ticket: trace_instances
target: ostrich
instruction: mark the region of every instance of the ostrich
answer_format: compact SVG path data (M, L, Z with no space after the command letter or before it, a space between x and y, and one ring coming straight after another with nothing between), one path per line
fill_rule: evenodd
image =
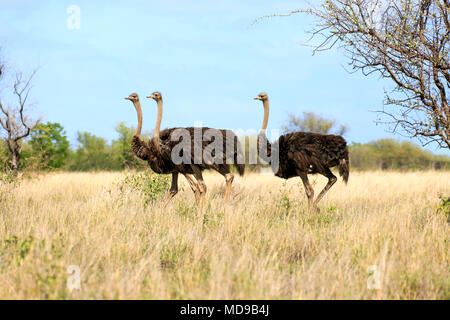
M208 142L202 139L198 141L194 141L195 136L193 127L185 128L171 128L160 131L160 127L162 116L162 98L161 93L156 92L146 98L152 98L157 101L158 109L158 115L153 136L147 143L143 142L139 137L142 120L142 113L139 100L137 94L132 94L126 99L131 100L136 108L138 115L138 129L132 140L132 148L135 154L140 158L147 161L154 172L159 173L172 173L172 182L170 191L165 201L165 205L178 193L178 174L182 173L188 181L199 205L199 211L202 211L203 207L207 188L202 175L202 171L206 169L213 169L224 175L226 182L226 186L224 202L228 202L231 191L231 185L235 176L230 171L230 166L226 163L227 157L225 150L233 150L232 156L237 167L239 174L243 176L245 166L238 163L242 154L237 137L232 131L213 129L205 127L199 128L202 132L201 137L207 132L224 137L231 138L232 146L229 139L223 139L223 153L218 155L222 161L212 162L205 161L203 158L203 152L208 146ZM172 159L172 150L176 147L179 142L171 139L171 135L178 129L185 130L189 135L191 142L191 158L194 162L176 164ZM198 146L201 150L201 159L196 158L195 151ZM192 173L197 181L196 183L192 177Z
M230 196L232 183L235 176L231 173L229 164L227 162L228 156L227 152L232 151L232 157L240 176L244 175L245 166L242 162L243 156L237 136L231 130L217 129L205 127L198 128L190 127L185 128L172 128L163 130L159 135L163 146L167 149L166 154L171 154L173 149L178 145L179 141L172 141L171 136L174 131L178 129L182 129L188 134L191 141L191 149L190 161L177 166L179 170L183 170L188 173L192 173L197 181L198 187L200 193L199 210L201 211L204 205L207 188L202 175L202 171L206 169L213 169L225 177L226 185L224 200L224 204L228 202ZM213 159L204 158L204 151L209 147L209 141L202 138L209 135L222 138L221 154L213 155L217 161L210 161ZM162 96L160 92L155 92L146 98L152 98L157 102L158 110L158 119L161 119L163 104ZM196 138L195 129L201 130L201 136ZM160 120L154 130L159 132ZM195 152L196 148L202 149L198 156Z
M262 128L258 136L258 153L267 156L265 160L269 162L271 157L274 152L278 152L279 156L278 170L274 174L281 178L288 179L292 177L299 176L304 184L309 206L318 209L317 204L337 180L329 168L338 166L340 175L347 184L349 175L349 165L348 150L345 139L339 135L321 134L305 132L296 132L290 133L280 136L278 140L271 145L266 136L266 130L268 122L269 112L269 101L267 93L261 93L253 99L262 101L264 109L264 118ZM307 175L318 173L328 178L328 182L314 201L314 190L310 184Z
M160 143L159 128L161 122L162 112L158 112L158 116L154 133L152 138L147 143L141 140L140 136L142 128L142 111L138 94L133 93L124 99L130 100L136 108L138 119L138 124L137 129L132 139L131 146L132 150L137 157L148 162L150 167L155 173L162 174L167 174L172 173L172 184L169 195L166 198L163 206L165 207L173 196L178 192L178 173L182 173L185 177L194 193L197 203L200 199L200 193L199 188L192 175L182 170L180 171L170 160L170 154L168 157L166 153L161 153Z

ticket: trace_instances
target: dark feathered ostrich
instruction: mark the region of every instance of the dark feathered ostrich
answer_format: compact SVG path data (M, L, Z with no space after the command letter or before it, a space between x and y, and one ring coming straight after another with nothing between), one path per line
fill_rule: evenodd
M137 129L132 139L131 146L132 150L137 157L148 162L149 165L154 172L160 174L168 174L172 173L172 186L169 193L164 202L164 206L166 206L170 200L178 191L178 173L182 173L186 178L195 196L197 203L200 199L200 193L199 188L194 178L183 170L180 171L173 163L170 159L170 153L168 156L166 152L162 152L159 133L159 129L162 117L162 110L158 110L158 115L156 123L156 127L152 138L147 143L140 139L140 136L142 128L142 111L138 94L133 93L124 99L130 100L136 108L138 119L138 124Z
M215 170L224 176L226 181L226 186L224 202L228 202L231 191L231 185L235 176L230 171L230 167L227 163L227 152L232 151L230 154L238 169L239 174L243 175L245 166L243 164L239 164L242 153L237 137L232 131L207 128L208 127L196 128L191 127L185 128L171 128L160 131L160 127L162 116L162 95L158 92L156 92L146 98L152 98L157 101L158 109L158 115L153 138L146 143L139 138L140 130L142 123L142 113L138 96L134 94L128 97L134 104L138 113L138 130L132 140L132 149L138 157L148 162L152 170L157 173L172 173L172 183L169 194L165 201L165 206L169 201L178 191L178 174L181 173L186 177L198 201L200 212L203 208L207 188L202 175L202 171L206 169L211 169ZM190 162L173 163L172 152L180 142L179 139L173 139L171 138L174 133L180 132L188 134L190 141ZM216 156L222 161L211 161L203 157L205 149L209 146L210 142L202 138L207 135L219 136L223 137L222 152ZM192 179L191 174L193 174L197 182ZM196 130L200 130L200 134L196 135ZM199 153L194 151L201 150Z
M269 112L269 100L266 93L262 93L253 99L263 101L264 111L264 118L262 128L258 136L258 152L262 158L269 162L273 159L272 154L277 151L279 158L279 163L277 171L274 175L286 179L298 176L301 178L304 185L309 204L317 209L317 204L337 180L329 168L336 166L339 168L339 173L343 178L344 182L347 183L349 176L349 165L348 150L345 139L343 137L336 135L311 133L307 132L296 132L290 133L280 136L278 140L271 145L266 136L266 130L268 122ZM320 193L314 201L314 191L309 182L307 175L318 173L328 178L328 183Z

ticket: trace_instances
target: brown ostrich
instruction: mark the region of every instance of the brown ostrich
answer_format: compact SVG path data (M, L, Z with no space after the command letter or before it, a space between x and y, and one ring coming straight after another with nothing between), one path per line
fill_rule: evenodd
M153 138L146 143L139 138L141 123L142 125L142 112L137 94L133 94L128 97L135 105L138 115L138 130L132 140L132 148L135 154L140 158L147 161L154 172L164 174L172 173L172 183L169 194L165 201L165 206L178 191L178 174L181 173L185 176L196 196L200 212L203 208L207 189L201 172L206 169L211 169L215 170L224 176L226 181L226 186L224 202L228 202L231 191L231 185L235 176L230 171L230 167L227 163L228 155L225 151L232 150L231 155L237 167L239 174L243 175L245 168L243 164L239 164L242 154L237 137L232 131L207 128L208 127L196 128L191 127L185 128L171 128L160 131L162 115L162 95L158 92L156 92L146 98L152 98L157 101L158 109L158 115ZM170 137L179 130L188 133L191 145L191 153L189 162L175 163L172 158L172 151L181 142ZM203 139L205 133L223 136L223 153L216 156L222 161L211 161L203 157L203 151L208 148L209 142ZM201 130L201 135L196 140L195 130ZM196 148L200 148L200 158L195 152ZM192 178L191 174L193 174L197 182Z
M340 176L342 176L345 183L348 183L349 173L349 165L348 150L345 139L342 136L336 135L311 133L307 132L296 132L290 133L280 136L278 140L272 144L268 141L266 135L269 113L269 101L267 93L262 93L253 99L263 101L264 113L264 118L262 128L258 136L258 153L263 159L271 164L273 169L275 168L275 175L281 178L287 179L298 176L302 179L308 199L309 206L318 210L317 204L337 180L329 168L338 166ZM328 178L328 182L314 201L314 190L310 184L307 175L318 173ZM278 162L276 166L272 162L274 158L272 155L278 153Z
M177 129L181 129L188 133L191 143L190 153L189 162L176 166L188 173L192 173L196 179L200 194L199 208L201 211L203 207L207 189L201 172L206 169L212 169L218 172L224 176L226 183L224 202L228 202L231 192L231 186L235 176L231 173L229 164L227 163L229 150L233 150L230 155L236 166L240 175L244 175L245 166L242 162L243 156L237 136L231 130L217 129L205 127L198 128L190 127L185 128L174 128L166 129L160 132L161 143L164 147L167 154L171 154L173 149L178 145L179 141L172 141L171 136ZM222 137L222 147L221 154L216 155L216 161L204 157L204 151L208 148L210 141L204 138L208 136ZM163 102L161 92L155 92L147 97L156 100L158 107L158 119L162 116ZM201 134L197 138L194 130L200 130ZM202 150L199 155L195 153L196 148ZM159 131L160 121L159 121L155 130Z
M162 110L158 111L158 115L156 123L156 127L152 138L147 143L140 139L143 117L138 94L133 93L124 99L130 100L136 108L138 119L138 124L137 129L132 139L131 148L137 157L148 162L150 167L155 173L162 174L167 174L172 173L172 184L169 195L166 198L164 202L164 208L170 200L178 191L178 173L182 173L185 177L194 193L197 203L200 199L200 193L198 185L192 175L182 170L177 170L176 166L170 160L170 155L161 152L161 144L159 132L159 129L162 117Z

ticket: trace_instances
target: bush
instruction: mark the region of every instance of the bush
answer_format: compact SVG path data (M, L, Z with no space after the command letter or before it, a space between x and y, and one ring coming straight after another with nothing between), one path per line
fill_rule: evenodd
M444 214L446 217L448 222L450 223L450 197L447 197L441 196L439 197L441 201L437 209L438 212Z
M122 195L128 191L137 192L144 197L144 207L151 203L155 201L160 199L169 188L170 184L170 180L168 175L161 175L150 172L143 172L139 173L131 173L126 176L118 185L119 189Z

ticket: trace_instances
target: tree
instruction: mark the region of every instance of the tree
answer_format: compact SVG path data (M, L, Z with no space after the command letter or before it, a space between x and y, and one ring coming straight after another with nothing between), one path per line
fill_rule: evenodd
M337 44L347 55L353 72L360 71L365 75L376 74L391 80L394 86L392 90L386 93L384 108L380 112L379 122L387 123L391 131L417 138L425 145L434 141L441 147L450 148L450 115L448 95L450 86L450 63L449 59L450 43L450 33L449 0L400 0L396 1L376 0L326 0L318 7L311 7L306 10L296 10L287 15L306 13L318 18L317 27L311 30L312 38L321 38L319 44L315 45L314 52L329 49Z
M75 153L71 154L72 162L69 169L82 171L91 170L107 170L118 169L117 165L112 156L111 152L111 148L107 143L105 139L98 137L87 132L79 133L77 139L80 144Z
M17 174L22 148L21 140L29 136L31 130L40 122L29 119L25 114L28 104L28 99L31 87L31 82L36 72L34 70L28 78L24 78L21 73L16 73L13 88L13 92L17 100L17 106L6 108L0 99L0 111L3 113L0 116L0 126L4 131L5 135L5 139L10 155L9 165L14 174ZM1 63L0 66L1 70L0 75L4 75L4 67Z
M256 133L251 135L246 135L240 138L240 142L244 149L244 155L246 170L253 171L259 171L260 168L262 164L261 161L257 155L257 137Z
M347 131L347 127L343 125L338 125L334 119L328 119L315 114L312 112L304 112L302 117L298 117L293 114L288 114L287 124L282 126L283 133L298 131L312 132L316 133L329 134L333 133L334 134L344 135Z
M146 163L136 157L131 149L131 141L133 136L136 129L132 127L128 127L122 122L120 122L115 129L119 136L118 139L112 142L112 149L117 162L121 169L125 169L146 167ZM141 137L146 141L146 134Z
M40 168L47 169L62 168L65 164L68 156L69 144L64 129L61 124L48 122L45 124L40 124L32 131L31 136L30 144L32 148L33 154L36 158Z
M0 168L5 168L9 167L9 149L8 149L6 141L4 139L0 139Z
M380 169L384 170L388 169L401 170L415 170L419 169L423 170L430 169L450 169L450 157L442 155L435 155L428 151L421 148L417 145L407 141L398 141L391 139L380 139L366 144L354 143L349 147L350 155L350 163L352 168L365 170L376 169Z

